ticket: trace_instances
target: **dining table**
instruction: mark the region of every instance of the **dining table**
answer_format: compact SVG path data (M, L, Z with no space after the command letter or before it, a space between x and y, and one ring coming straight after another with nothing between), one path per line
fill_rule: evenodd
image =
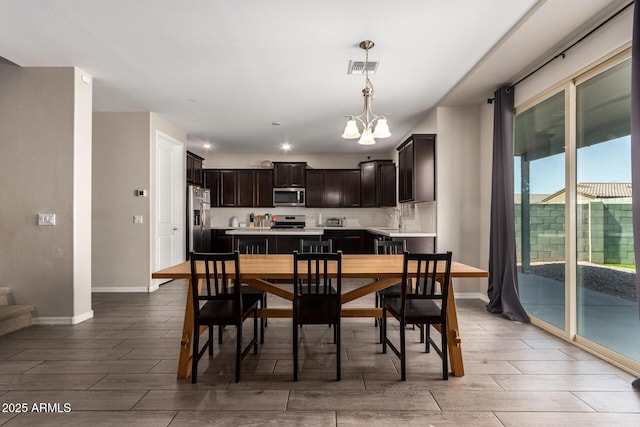
M401 282L404 266L404 255L344 254L342 258L342 279L363 279L357 285L342 293L341 300L343 305L341 313L342 317L361 317L382 318L382 308L364 306L350 307L344 305ZM240 254L240 274L242 283L293 302L293 292L291 284L293 279L293 254ZM461 340L458 323L453 283L453 279L470 278L485 278L489 276L487 271L458 262L452 261L449 285L449 296L447 304L447 338L451 373L455 376L464 376ZM188 279L189 283L185 307L184 319L177 373L178 378L182 379L190 377L194 327L190 261L181 263L152 273L153 279ZM263 318L292 318L292 307L259 308L259 316ZM198 279L204 278L204 264L197 264ZM444 263L438 265L438 275L444 275ZM290 280L289 284L275 283ZM329 273L335 275L335 271Z

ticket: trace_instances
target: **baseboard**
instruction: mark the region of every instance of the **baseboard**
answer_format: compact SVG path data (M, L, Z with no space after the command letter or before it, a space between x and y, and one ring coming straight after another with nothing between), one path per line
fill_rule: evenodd
M32 317L32 325L74 325L85 321L94 317L93 309L89 311L84 313L76 316L70 317Z
M136 287L92 287L92 293L146 293L153 292L159 289L159 285L151 285L147 287L142 286Z
M484 294L480 293L460 293L456 292L455 295L455 299L479 299L487 303L489 302L489 301L488 297Z

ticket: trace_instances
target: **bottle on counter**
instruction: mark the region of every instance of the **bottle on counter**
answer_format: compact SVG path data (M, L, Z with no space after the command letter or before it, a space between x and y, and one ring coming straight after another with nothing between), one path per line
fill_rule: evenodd
M249 218L249 227L252 228L255 226L254 219L255 221L255 218L254 213L250 213Z

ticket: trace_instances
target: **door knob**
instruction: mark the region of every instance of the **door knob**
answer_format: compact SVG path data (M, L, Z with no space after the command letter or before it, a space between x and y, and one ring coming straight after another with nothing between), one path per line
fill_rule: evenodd
M177 227L173 227L172 229L173 231L177 231L179 229Z

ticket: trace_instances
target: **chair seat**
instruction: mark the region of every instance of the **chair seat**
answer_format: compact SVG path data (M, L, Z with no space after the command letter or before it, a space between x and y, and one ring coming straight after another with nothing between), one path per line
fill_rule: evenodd
M379 295L386 297L392 298L401 296L401 283L399 283L378 291ZM431 279L426 279L426 282L430 287L432 282ZM422 292L422 285L424 282L423 280L419 288L420 292Z
M378 294L386 298L400 297L401 295L401 282L386 288L379 291L378 290Z
M407 299L406 303L405 316L407 324L438 323L442 317L442 313L441 309L433 300L425 299ZM395 316L400 316L402 303L400 297L393 298L385 297L384 302L388 311Z
M302 285L302 287L300 290L300 294L305 295L315 295L320 296L329 295L333 295L337 294L337 293L336 289L332 286L330 286L327 293L324 292L324 289L321 285L319 291L315 289L315 287L308 288L307 285Z
M265 292L259 289L254 288L248 285L242 285L242 293L243 301L260 301L264 298Z
M200 309L200 317L201 323L206 323L210 322L214 324L236 324L237 320L235 312L235 301L231 300L213 300L211 301L207 301ZM253 311L256 307L257 301L250 304L243 304L243 319L247 318Z

